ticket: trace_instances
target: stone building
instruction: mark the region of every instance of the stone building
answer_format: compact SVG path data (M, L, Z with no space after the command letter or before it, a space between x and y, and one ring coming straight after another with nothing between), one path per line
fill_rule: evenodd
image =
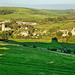
M2 31L8 31L12 29L9 27L5 27L5 24L3 22L2 27Z
M60 31L64 34L61 35L64 37L68 35L69 31L67 30L58 30Z
M5 24L3 22L2 27L2 31L5 31Z
M71 30L72 35L75 35L75 28L72 28L72 32Z

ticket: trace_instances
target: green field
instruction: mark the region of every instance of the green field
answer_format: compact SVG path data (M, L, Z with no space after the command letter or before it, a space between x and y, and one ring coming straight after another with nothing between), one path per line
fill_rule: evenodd
M36 46L36 47L48 49L48 48L53 49L57 49L59 51L64 51L65 47L67 52L67 50L72 50L70 51L75 52L75 43L71 43L63 42L58 42L54 40L55 41L47 40L35 40L29 39L31 40L27 39L29 40L7 40L3 42L5 42L14 44L25 45L29 47L31 47Z
M52 12L44 10L36 9L29 8L25 8L13 7L0 7L0 10L4 10L2 9L6 10L4 9L11 10L15 10L14 13L10 14L2 15L0 15L0 19L1 21L3 20L7 20L11 19L9 20L14 19L21 19L29 21L34 21L32 20L37 21L39 21L37 20L43 19L47 17L54 16L61 16L61 14L59 14Z
M0 75L75 75L75 66L74 68L75 64L74 65L75 61L75 55L61 53L59 52L53 52L51 51L38 49L34 48L30 48L17 45L7 44L2 44L1 42L0 47Z
M34 33L38 34L36 35L41 35L37 37L38 38L45 40L50 40L52 38L56 37L61 41L63 40L64 42L63 35L61 39L61 37L56 35L57 31L62 30L69 30L67 31L71 32L72 28L75 28L75 13L74 15L75 10L45 10L39 9L27 8L13 7L0 7L0 13L2 9L3 10L9 10L7 11L12 10L10 11L14 10L14 12L12 13L6 14L4 15L0 14L0 21L10 20L12 22L10 23L6 23L6 27L7 26L13 29L19 29L18 26L19 27L17 23L15 22L17 21L32 22L36 22L37 24L38 25L33 25L34 29ZM16 32L15 30L12 36L12 33L10 37L13 39L18 39L19 35L18 37L17 35L18 34L20 34L19 30L17 34L14 33L17 33ZM30 33L28 37L24 37L25 38L32 39L30 38L36 39L36 38L36 36L31 36ZM75 42L74 39L75 36L72 37L71 35L69 42ZM65 42L66 42L68 36L64 38L66 39ZM33 32L30 31L32 35L33 35ZM45 34L42 32L47 31ZM19 39L22 37L23 40L23 37L22 35ZM22 24L20 27L23 26ZM1 31L1 26L0 29ZM9 36L8 38L10 39ZM16 27L14 27L15 25ZM40 40L39 41L40 43Z
M70 14L74 14L75 10L59 10L61 11L57 10L52 10L54 11L50 10L43 10L30 8L26 8L14 7L0 7L0 10L15 10L14 13L10 14L2 15L0 15L0 21L7 20L11 19L9 20L14 19L21 19L27 21L25 20L29 21L27 20L32 21L36 21L49 17L53 17L62 16Z
M5 33L1 33L0 36L0 40L2 40L4 41L0 41L0 75L75 75L75 42L74 38L75 36L67 37L65 39L62 37L58 37L58 42L54 40L52 41L51 39L57 36L56 33L59 30L63 30L67 29L72 30L70 29L75 28L75 10L44 10L28 8L9 7L0 7L0 22L7 20L13 21L7 26L10 27L12 25L17 25L16 22L12 22L15 21L33 22L35 22L38 24L34 26L32 26L36 33L40 35L41 34L40 38L38 38L38 39L30 37L30 34L29 35L30 38L25 38L27 37L20 38L16 36L15 35L16 39L12 34L16 35L13 33L19 34L20 32L17 33L17 29L14 28L14 33L10 31L7 33L10 35L8 35ZM14 12L9 14L5 11L10 11L14 10ZM47 33L43 35L40 33L43 33L43 31L46 31L47 29ZM67 52L68 50L72 51L70 53L66 52L64 52L65 50L65 48ZM7 14L2 15L3 14L2 10L6 12ZM52 49L56 49L56 51L52 51ZM51 28L54 31L50 32ZM66 17L66 19L64 18L63 20L63 17ZM37 48L32 48L35 46ZM62 20L60 20L61 18L62 16ZM53 21L50 20L53 19ZM28 29L31 30L32 30L33 29ZM9 39L7 40L4 39ZM29 31L31 32L33 31ZM1 13L2 11L2 14ZM11 39L13 40L10 40ZM69 40L71 41L68 41Z

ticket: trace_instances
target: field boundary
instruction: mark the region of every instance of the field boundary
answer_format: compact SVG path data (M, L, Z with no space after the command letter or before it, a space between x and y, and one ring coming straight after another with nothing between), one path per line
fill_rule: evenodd
M53 51L62 53L71 54L75 55L75 53L73 52L67 53L63 50L64 51L56 50L57 51L46 48L38 47L29 46L18 44L16 44L10 43L6 41L1 41L5 44L13 45L26 47L39 49L44 50ZM60 43L59 42L59 44L60 44Z

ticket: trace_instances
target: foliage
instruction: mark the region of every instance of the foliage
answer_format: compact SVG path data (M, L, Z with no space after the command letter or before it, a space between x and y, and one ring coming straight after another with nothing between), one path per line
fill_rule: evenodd
M8 39L9 34L8 33L8 32L3 31L1 34L2 39Z
M0 46L2 49L0 49L0 54L2 54L2 56L0 56L0 69L1 67L0 71L0 75L23 75L21 74L26 75L54 75L52 74L56 75L54 74L61 75L70 75L68 74L73 75L75 74L75 66L74 68L75 64L72 62L75 62L75 55L70 55L62 53L49 51L47 50L43 50L34 48L30 48L16 45L0 44ZM3 49L5 47L7 50Z
M3 15L10 14L14 13L14 10L10 10L4 9L0 9L0 15Z
M61 37L63 33L60 31L59 31L55 34L59 37Z
M68 34L71 38L72 34L70 31Z

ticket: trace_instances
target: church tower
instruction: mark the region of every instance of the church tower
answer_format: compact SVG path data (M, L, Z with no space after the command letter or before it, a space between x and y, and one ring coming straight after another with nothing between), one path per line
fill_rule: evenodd
M2 27L2 31L5 31L5 24L3 22Z

